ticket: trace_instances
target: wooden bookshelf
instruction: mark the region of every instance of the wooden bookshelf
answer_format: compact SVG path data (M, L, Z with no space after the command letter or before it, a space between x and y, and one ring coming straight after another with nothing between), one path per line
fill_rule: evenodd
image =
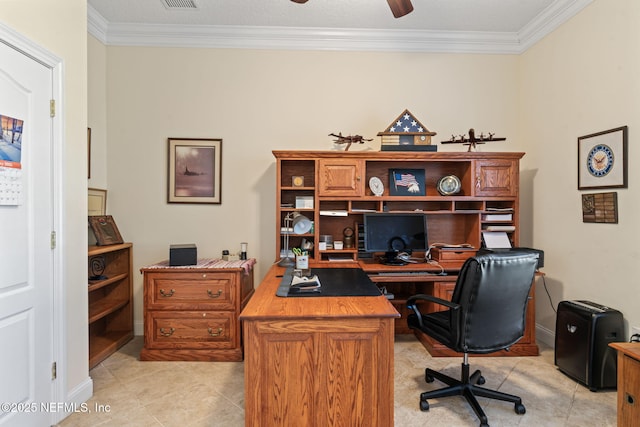
M90 246L88 252L88 286L89 308L88 312L89 332L89 369L93 368L127 342L133 338L132 255L132 243L124 243L115 245L103 246ZM105 268L102 274L106 277L98 280L90 280L94 274L91 265L96 258L103 260Z

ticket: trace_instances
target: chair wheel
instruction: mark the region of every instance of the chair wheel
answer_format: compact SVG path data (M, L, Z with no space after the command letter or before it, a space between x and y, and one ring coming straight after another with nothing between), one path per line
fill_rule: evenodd
M482 423L481 421L480 426L481 427L489 427L489 424L487 423Z
M522 415L526 413L526 409L524 405L521 403L516 403L514 408L516 413L517 414Z
M428 401L424 400L421 400L420 403L420 410L424 412L429 410L429 405Z
M434 382L435 379L433 375L425 374L425 380L427 383L431 383Z
M480 376L477 381L476 384L481 385L485 384L486 381L484 377L482 376Z

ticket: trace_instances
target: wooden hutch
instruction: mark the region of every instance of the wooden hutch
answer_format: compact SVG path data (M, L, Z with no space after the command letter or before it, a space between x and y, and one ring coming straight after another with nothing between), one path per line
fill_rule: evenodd
M427 293L448 299L455 285L456 275L466 256L452 251L448 260L439 260L447 275L430 274L409 276L405 272L440 272L439 268L427 263L410 264L405 266L387 266L377 262L377 255L364 253L361 239L363 215L368 212L386 212L393 213L422 212L427 218L428 243L467 244L478 250L482 244L482 231L499 224L506 232L512 246L519 246L519 161L525 154L521 152L414 152L272 151L277 161L276 216L276 253L279 258L286 257L285 242L288 236L289 249L303 246L305 242L311 242L310 263L319 267L357 265L364 269L374 281L395 295L391 302L403 316L395 321L395 333L411 333L406 324L406 298L417 293ZM413 169L424 170L425 195L413 196L390 196L390 170ZM504 355L538 355L538 348L535 341L535 296L532 288L528 309L525 336ZM285 218L294 212L303 214L315 223L310 233L298 235L291 232L286 225ZM441 195L437 190L437 182L446 175L454 175L460 179L460 191L453 195ZM350 247L320 249L320 242L330 236L336 241L343 241L343 233L349 229L354 231L355 242ZM433 356L454 355L451 351L425 335L416 334ZM381 196L374 195L368 184L372 177L380 178L385 187ZM508 215L496 216L496 212L508 212ZM416 258L425 254L414 254Z

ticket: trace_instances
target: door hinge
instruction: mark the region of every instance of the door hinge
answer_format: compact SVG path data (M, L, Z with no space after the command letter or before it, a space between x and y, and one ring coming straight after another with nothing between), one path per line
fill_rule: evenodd
M50 241L51 249L55 249L56 247L56 232L54 231L52 231L50 237Z
M53 380L57 379L57 363L55 362L52 363L51 372L51 379Z
M52 99L50 101L50 117L55 117L55 101L56 100Z

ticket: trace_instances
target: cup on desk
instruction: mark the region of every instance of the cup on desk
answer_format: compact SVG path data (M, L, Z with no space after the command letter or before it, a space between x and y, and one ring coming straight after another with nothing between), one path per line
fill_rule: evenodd
M309 260L308 255L296 255L296 269L304 270L309 268Z

